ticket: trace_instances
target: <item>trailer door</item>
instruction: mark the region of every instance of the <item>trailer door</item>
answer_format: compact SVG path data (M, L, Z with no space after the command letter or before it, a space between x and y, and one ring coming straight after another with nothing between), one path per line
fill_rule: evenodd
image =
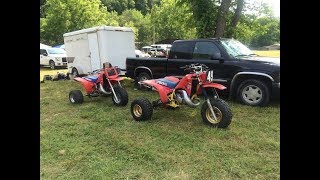
M92 71L99 69L100 69L100 65L99 52L99 48L98 44L97 33L89 33L88 36L89 47L90 53L91 65Z

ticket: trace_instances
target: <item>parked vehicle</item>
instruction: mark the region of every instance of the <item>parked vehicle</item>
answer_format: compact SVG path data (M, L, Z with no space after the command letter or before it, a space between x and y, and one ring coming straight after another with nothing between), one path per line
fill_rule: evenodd
M96 70L90 73L90 75L83 77L75 77L74 80L80 82L83 86L85 90L87 96L91 97L95 97L103 95L112 95L112 100L114 105L119 106L125 106L128 102L128 96L127 91L123 88L122 87L120 82L124 79L123 78L118 76L117 70L116 67L111 67L110 64L105 63L104 68ZM79 90L72 90L69 94L69 98L70 102L74 104L78 104L83 103L84 98L82 92Z
M151 56L151 57L166 58L168 53L167 54L167 50L162 48L152 48L150 52Z
M181 79L172 76L168 76L160 79L156 79L140 81L139 84L158 91L160 99L152 102L145 98L139 98L134 100L131 104L131 114L136 121L141 121L150 119L153 112L153 107L159 106L176 108L183 104L185 104L193 108L198 107L200 104L199 94L203 94L205 101L202 106L201 111L201 115L203 122L211 126L221 128L227 128L231 122L232 116L231 110L226 102L220 99L215 89L223 90L227 88L220 84L213 82L213 71L207 71L209 70L207 66L203 64L193 64L186 66L180 68L191 71ZM212 89L214 96L210 98L206 91Z
M144 46L141 48L141 52L142 51L145 53L149 53L151 51L152 47L150 46Z
M136 57L152 57L150 55L139 50L135 50Z
M51 69L56 69L56 67L67 67L67 55L65 50L58 48L54 48L45 46L41 46L41 43L40 45L40 66L50 66Z
M170 50L170 48L173 46L170 44L152 44L151 47L157 49L164 49L165 51Z
M115 66L119 67L121 69L125 70L125 61L127 57L136 57L135 54L134 33L132 29L127 27L126 27L99 26L67 33L63 34L65 47L68 56L75 59L68 61L68 72L73 75L80 76L85 75L94 70L102 68L104 62L108 62Z
M220 83L227 87L227 91L230 98L236 98L246 105L259 106L267 105L271 98L280 96L280 58L275 58L258 56L237 40L224 38L214 38L210 39L182 40L177 40L173 42L168 58L150 58L146 59L142 58L127 58L126 63L126 76L135 79L136 82L149 79L160 78L167 76L183 77L186 73L178 67L180 67L192 63L197 63L206 64L209 68L214 70L215 74L215 81Z

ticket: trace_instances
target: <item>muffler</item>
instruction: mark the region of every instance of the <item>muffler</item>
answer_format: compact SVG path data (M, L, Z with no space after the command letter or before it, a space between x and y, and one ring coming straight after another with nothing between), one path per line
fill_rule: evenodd
M195 108L193 107L198 107L196 106L200 105L200 102L195 103L193 102L192 101L189 97L186 91L184 90L179 90L175 91L179 93L181 95L175 94L177 95L177 101L181 101L181 96L179 96L182 95L183 102L189 106Z

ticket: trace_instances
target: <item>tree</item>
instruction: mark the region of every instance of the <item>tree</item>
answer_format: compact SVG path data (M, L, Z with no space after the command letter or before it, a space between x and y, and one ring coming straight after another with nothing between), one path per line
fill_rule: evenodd
M193 23L192 18L192 14L190 10L188 5L180 5L178 6L176 0L162 0L160 6L154 6L151 11L151 21L153 28L155 36L154 42L160 41L166 39L188 39L196 37L196 30Z
M150 44L151 40L152 37L150 36L152 35L151 30L151 25L150 16L149 14L145 16L139 11L137 10L131 9L133 10L127 10L122 13L123 14L119 16L119 25L122 26L130 27L134 30L135 34L135 41L140 44L143 45L145 45Z
M111 18L115 15L114 14L106 12L104 6L100 2L100 0L47 0L48 8L46 14L46 18L40 18L40 38L41 42L52 45L57 44L63 43L63 34L67 32L73 31L100 25L118 25L117 21L115 21Z
M135 9L141 11L143 15L144 13L144 15L147 14L149 11L149 9L147 0L135 0Z
M244 5L242 15L234 31L233 37L235 37L246 44L252 47L259 47L273 44L280 41L280 20L274 16L270 6L262 1L256 1L256 4L246 3Z
M154 5L158 5L160 4L160 0L101 0L102 4L104 4L107 8L109 12L115 11L119 14L122 14L125 10L134 9L141 11L143 15L147 15L145 14L150 13L150 11Z
M219 8L217 19L215 33L214 32L214 37L223 37L224 31L225 31L226 21L226 16L231 3L231 0L222 0L221 4Z
M40 0L40 18L44 18L45 17L46 7L46 0Z
M262 18L258 18L255 23L258 24L257 29L254 31L256 32L253 37L251 42L251 46L255 47L259 47L273 44L277 42L279 42L280 36L280 22L277 18L261 17Z
M233 17L231 24L229 28L231 30L227 31L227 37L233 37L234 33L234 29L235 29L240 19L241 14L243 9L244 4L244 0L237 0L237 6L234 14Z
M189 21L195 25L198 39L199 38L207 38L212 37L215 27L215 22L214 20L218 12L218 6L216 5L214 0L178 0L177 3L180 7L186 5L190 6L190 12L192 12L192 14L193 18Z
M108 12L112 12L115 11L119 14L122 14L122 12L128 9L132 9L135 8L135 1L133 0L101 0L101 3L107 7Z

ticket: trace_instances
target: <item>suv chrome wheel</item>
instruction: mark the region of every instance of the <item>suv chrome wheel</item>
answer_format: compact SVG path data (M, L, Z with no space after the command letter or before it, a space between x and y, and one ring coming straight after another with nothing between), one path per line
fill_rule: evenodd
M261 102L262 96L262 91L258 86L252 85L248 85L250 86L247 86L243 89L241 95L242 93L242 97L247 103L251 104L255 104L259 103L260 100Z

